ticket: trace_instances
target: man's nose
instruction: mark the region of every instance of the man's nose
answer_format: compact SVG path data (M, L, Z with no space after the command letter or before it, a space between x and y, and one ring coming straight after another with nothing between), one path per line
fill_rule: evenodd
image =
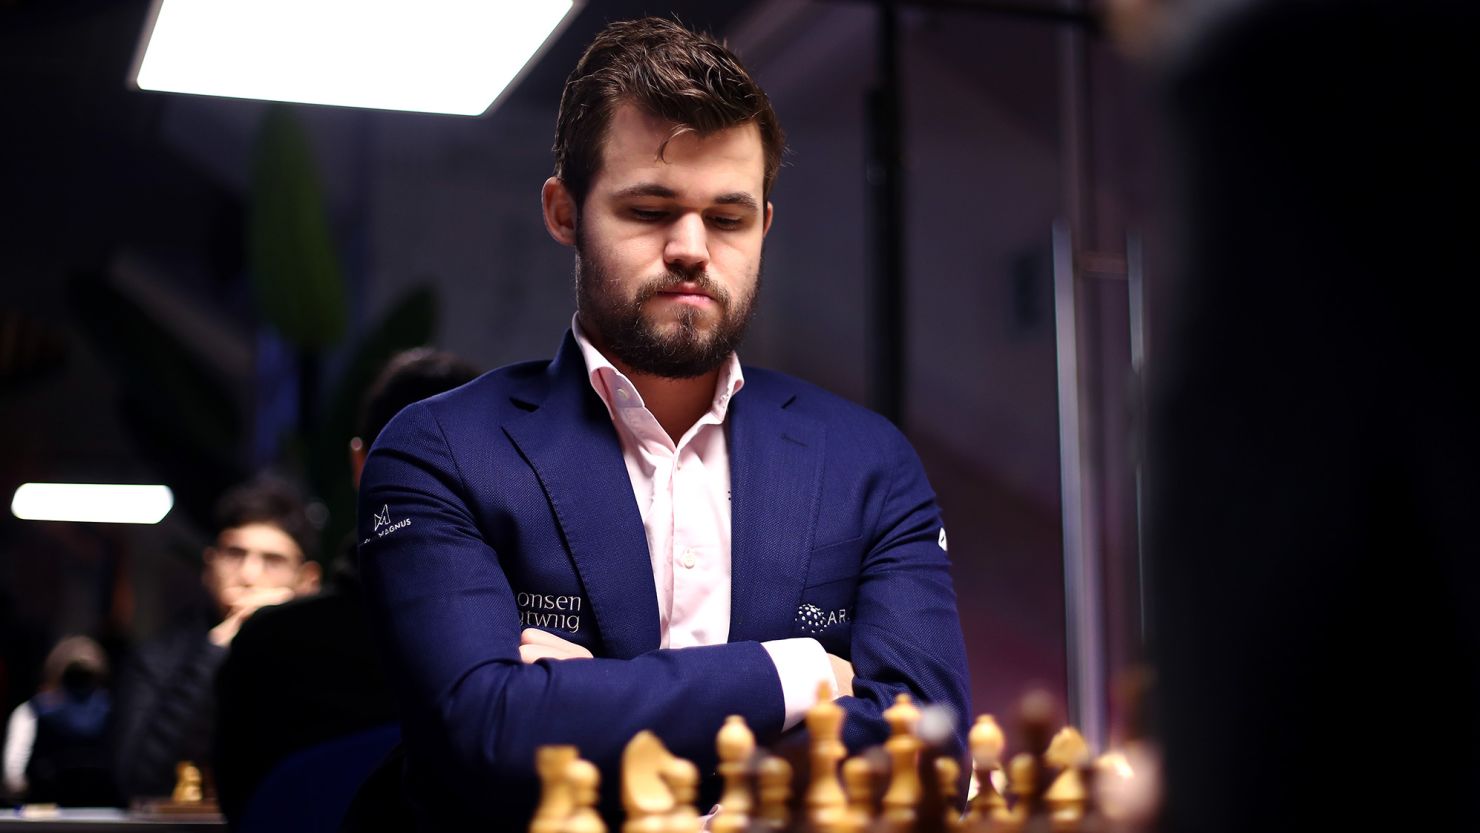
M254 552L249 552L242 559L240 571L240 580L243 585L255 585L263 574L264 563L261 555Z
M683 214L670 224L669 233L664 252L665 263L676 271L687 272L705 268L708 262L707 239L707 231L702 216L695 214Z

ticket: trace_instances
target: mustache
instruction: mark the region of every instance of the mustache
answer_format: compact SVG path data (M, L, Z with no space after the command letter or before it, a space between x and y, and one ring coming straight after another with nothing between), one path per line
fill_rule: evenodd
M670 270L664 274L645 282L635 295L634 304L639 307L648 300L661 293L673 291L687 284L696 288L714 300L723 308L729 308L730 298L728 291L703 271L687 273Z

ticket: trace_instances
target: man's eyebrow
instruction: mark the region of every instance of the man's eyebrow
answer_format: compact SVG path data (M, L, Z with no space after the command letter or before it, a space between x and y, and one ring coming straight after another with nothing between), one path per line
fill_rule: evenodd
M637 197L654 197L671 199L677 196L676 192L670 188L657 184L639 184L616 191L612 196L617 199L623 199Z
M618 200L642 197L651 197L665 199L674 199L679 195L671 188L655 183L647 183L627 187L613 193L612 197ZM712 203L719 205L739 205L756 212L759 212L759 202L747 192L731 192L716 197Z
M759 204L753 196L744 192L732 192L718 197L713 201L717 204L728 205L739 205L749 209L753 212L759 212Z

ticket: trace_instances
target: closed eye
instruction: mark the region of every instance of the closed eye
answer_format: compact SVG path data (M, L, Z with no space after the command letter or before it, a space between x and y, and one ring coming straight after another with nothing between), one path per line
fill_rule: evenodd
M710 223L723 230L733 230L741 228L745 222L744 218L729 216L724 216L711 216L709 219Z

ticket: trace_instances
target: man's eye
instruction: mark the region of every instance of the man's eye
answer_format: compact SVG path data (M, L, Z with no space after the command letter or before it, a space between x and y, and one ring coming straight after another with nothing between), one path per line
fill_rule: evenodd
M658 221L662 219L666 216L666 212L661 210L653 209L634 208L631 211L633 217L639 221L652 222Z
M711 216L710 221L713 225L721 229L731 230L740 228L743 223L742 219L737 217L723 216Z

